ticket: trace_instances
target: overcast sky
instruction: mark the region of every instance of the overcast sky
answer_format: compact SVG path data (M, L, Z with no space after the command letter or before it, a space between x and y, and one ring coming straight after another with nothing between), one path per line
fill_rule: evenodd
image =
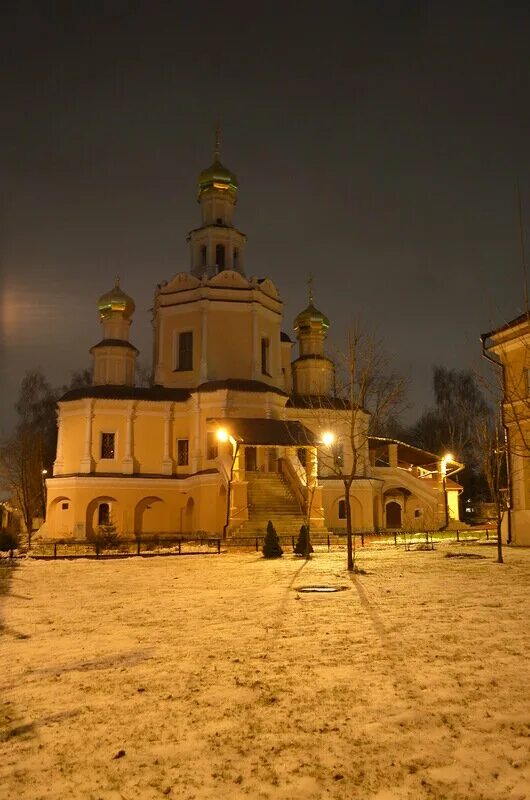
M1 5L0 154L1 364L0 433L7 433L13 421L12 407L21 378L28 369L40 367L54 385L66 382L71 371L89 365L88 348L101 339L96 303L118 272L137 305L131 336L145 366L151 362L150 308L156 284L189 267L186 233L198 224L197 173L212 161L215 121L222 123L222 161L239 175L240 189L235 224L248 235L246 274L272 277L285 300L284 330L292 334L292 319L307 303L306 275L314 273L316 305L331 319L330 339L339 345L350 320L360 317L377 330L398 367L410 376L411 418L430 402L432 364L470 368L480 361L479 334L521 313L523 299L516 184L520 182L526 232L530 221L529 138L530 134L530 4L505 1L472 3L424 2L222 2L21 2Z

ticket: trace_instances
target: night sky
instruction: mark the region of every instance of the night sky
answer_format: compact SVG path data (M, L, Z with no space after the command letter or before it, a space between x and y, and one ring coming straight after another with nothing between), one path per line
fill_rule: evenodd
M198 173L212 161L215 121L222 121L222 161L238 175L240 188L235 224L248 235L245 271L275 280L285 303L284 329L291 334L293 316L307 304L307 274L314 273L316 305L331 318L330 340L339 346L350 320L360 317L377 332L411 382L409 420L430 402L432 364L470 368L480 363L479 334L521 313L523 301L516 184L520 181L526 232L530 221L530 13L528 3L502 2L265 2L22 2L2 4L0 101L1 435L10 432L17 386L27 369L40 367L54 385L66 382L71 371L89 366L88 348L101 339L96 304L117 273L138 306L130 335L144 365L151 363L150 309L156 284L189 267L186 233L200 222L195 190Z

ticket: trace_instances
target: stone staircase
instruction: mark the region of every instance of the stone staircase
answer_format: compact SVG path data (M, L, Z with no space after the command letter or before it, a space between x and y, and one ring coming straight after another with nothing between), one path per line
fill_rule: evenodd
M268 521L272 520L278 534L284 536L297 536L304 521L303 515L298 502L288 484L282 475L278 473L247 472L248 486L247 490L249 519L239 525L233 522L230 527L230 537L237 538L264 536ZM311 519L311 531L316 534L327 534L327 529L323 519Z

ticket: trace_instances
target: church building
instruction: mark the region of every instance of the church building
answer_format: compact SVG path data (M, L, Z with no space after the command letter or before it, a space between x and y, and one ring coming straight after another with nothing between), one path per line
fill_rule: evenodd
M281 295L271 277L253 277L247 265L246 236L233 224L239 184L235 175L221 164L218 142L213 164L198 175L199 226L188 233L190 266L157 286L153 306L153 377L151 387L135 386L137 349L129 339L135 306L118 281L98 300L101 340L92 346L93 385L69 391L58 403L58 444L52 477L47 480L47 519L39 534L52 538L93 538L100 527L112 524L122 536L205 532L232 538L262 534L271 518L280 534L295 534L308 516L314 532L345 529L344 487L333 465L349 470L353 461L348 431L352 416L347 404L335 397L334 364L324 350L330 320L316 308L311 291L308 306L294 319L295 344L283 328ZM369 413L358 408L355 418L356 434L362 442L351 492L353 527L367 531L384 528L436 529L458 519L458 486L446 477L447 461L394 440L368 438Z

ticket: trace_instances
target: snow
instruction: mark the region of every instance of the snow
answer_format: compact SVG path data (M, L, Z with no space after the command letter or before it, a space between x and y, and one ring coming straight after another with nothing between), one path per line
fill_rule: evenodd
M0 796L2 800L176 798L277 798L281 800L316 798L499 800L530 798L529 596L530 550L508 550L505 565L496 564L494 548L468 545L425 551L365 548L357 560L366 573L349 578L343 551L317 553L309 563L290 556L268 562L255 553L105 561L24 561L14 573L3 608L4 627L0 641ZM346 585L347 591L301 594L296 588L309 585ZM486 558L445 558L447 551L478 553Z

